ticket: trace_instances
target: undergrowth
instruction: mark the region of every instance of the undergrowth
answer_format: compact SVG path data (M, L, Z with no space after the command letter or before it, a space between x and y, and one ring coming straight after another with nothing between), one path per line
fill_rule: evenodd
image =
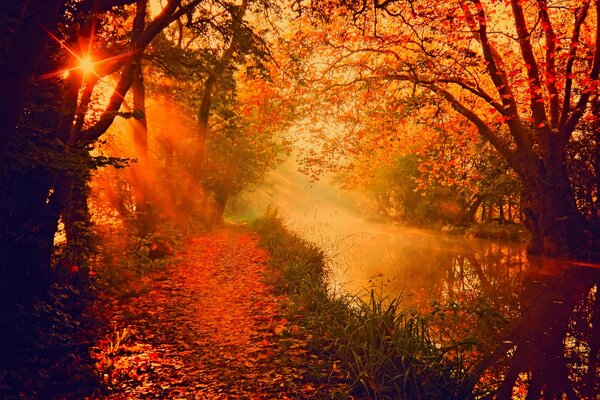
M301 315L303 325L312 333L314 350L331 359L335 368L341 368L346 375L349 383L347 396L355 398L386 399L470 399L482 396L481 389L475 389L478 378L472 372L474 345L473 340L452 341L442 337L432 324L430 316L411 309L404 309L400 300L388 298L373 290L364 296L335 293L328 289L328 269L325 255L319 247L304 240L288 230L274 211L268 211L266 215L254 223L253 227L260 235L262 244L270 253L271 283L279 293L289 298L286 311L291 318Z
M46 295L28 302L0 303L0 399L81 399L101 390L101 384L95 373L94 362L88 350L93 340L98 322L90 310L90 292L76 279L65 280L63 276L56 276Z
M139 295L145 291L144 276L163 269L171 262L174 251L182 237L182 233L174 227L162 224L153 233L141 238L125 226L111 225L96 225L93 230L94 246L89 246L84 265L71 265L66 263L64 249L58 245L54 255L55 261L51 271L51 284L46 294L27 302L0 302L0 399L80 399L99 395L106 391L98 370L99 359L94 344L109 331L109 345L118 348L124 339L124 334L114 333L114 339L108 321L104 319L100 305L104 296L123 298Z
M96 281L101 291L121 298L135 296L143 293L145 289L141 278L150 273L162 270L169 264L173 262L174 250L180 243L184 234L181 230L174 226L162 222L153 232L142 237L137 236L127 225L99 225L96 229L100 238L98 248L92 260L92 270L96 276Z

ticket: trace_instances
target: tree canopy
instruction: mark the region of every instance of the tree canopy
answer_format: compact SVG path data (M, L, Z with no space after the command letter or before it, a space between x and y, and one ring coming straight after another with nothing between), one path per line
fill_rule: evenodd
M367 137L370 143L388 147L399 138L404 144L416 137L430 137L437 130L479 136L493 147L519 178L523 187L523 200L527 223L534 236L531 251L558 256L590 256L589 251L597 242L597 220L584 217L573 191L573 178L568 171L570 145L592 135L585 125L597 119L592 107L597 98L600 54L598 1L557 2L549 1L474 1L454 2L432 1L401 1L313 2L304 12L305 26L313 26L298 32L295 58L307 57L301 81L326 96L345 132L356 132L352 139L329 138L328 143L339 143L345 151L356 149ZM586 191L593 199L599 188L591 184ZM414 120L422 122L416 131L405 123ZM598 165L587 170L590 176L597 176Z

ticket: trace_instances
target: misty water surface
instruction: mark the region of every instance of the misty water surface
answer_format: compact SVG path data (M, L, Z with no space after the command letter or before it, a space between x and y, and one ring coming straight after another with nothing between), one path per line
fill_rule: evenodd
M336 285L351 293L374 287L380 288L392 296L403 295L410 302L422 302L443 292L467 291L487 284L488 279L508 279L525 268L525 248L523 244L467 239L430 230L407 227L381 221L364 213L364 200L357 194L340 190L326 180L311 182L309 178L296 171L296 166L292 161L288 161L271 174L265 186L245 195L240 204L250 203L249 208L235 210L239 213L260 215L269 207L277 209L291 228L310 241L315 242L325 250L334 269ZM456 273L465 280L459 285L450 284ZM469 279L464 274L473 274Z
M470 239L447 235L431 230L411 228L371 220L359 211L360 197L339 190L326 181L314 183L296 171L295 163L288 161L270 175L268 184L246 195L239 203L252 206L235 209L239 216L261 215L269 207L277 208L290 227L307 239L320 245L331 259L335 275L334 285L351 293L367 293L364 289L377 288L392 296L402 296L407 307L414 306L426 311L438 308L454 313L454 318L448 319L447 328L459 335L474 335L490 353L483 364L486 370L502 377L498 398L524 398L529 392L532 398L547 398L600 399L600 370L598 366L598 354L600 347L600 298L597 294L600 286L600 268L592 265L576 265L526 257L524 244ZM522 387L520 396L514 389Z

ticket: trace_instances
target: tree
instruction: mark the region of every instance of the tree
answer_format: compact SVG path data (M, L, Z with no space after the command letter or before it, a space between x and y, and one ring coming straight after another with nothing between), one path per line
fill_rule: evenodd
M280 164L282 155L290 153L292 143L284 136L293 118L289 102L274 89L273 85L262 78L254 77L247 72L239 74L238 90L233 104L220 104L225 110L217 108L215 112L215 123L207 139L206 167L202 177L203 186L211 193L215 206L212 216L213 222L217 223L221 221L228 200L242 191L262 181L267 172Z
M191 16L163 35L149 56L159 70L167 77L176 79L189 90L176 94L179 100L196 109L195 139L191 141L186 155L187 167L183 174L188 186L181 192L178 200L180 211L199 217L209 223L215 218L219 221L228 198L255 181L264 173L265 158L260 146L254 142L258 138L265 140L263 147L267 148L275 144L271 141L283 126L277 121L272 121L271 126L264 124L256 132L248 132L246 127L263 119L260 113L267 112L268 108L257 110L250 115L244 115L243 110L251 107L244 101L244 90L253 91L253 85L257 82L263 82L263 90L270 73L267 64L270 44L265 38L268 32L255 22L261 17L270 18L268 10L276 9L277 5L254 1L244 1L237 3L220 2L210 9ZM270 91L266 90L261 95L269 96Z
M424 105L423 101L410 102L405 99L425 99L427 103L442 103L472 125L482 137L494 147L518 176L522 184L526 224L533 234L529 251L557 257L598 258L598 232L577 206L567 166L567 150L585 118L595 118L589 107L591 98L597 93L600 62L600 6L598 1L564 2L513 0L503 2L475 0L452 3L437 1L387 1L342 2L342 7L316 1L314 9L319 13L329 15L328 21L337 28L327 35L323 29L314 35L330 52L327 56L328 65L319 69L320 75L328 77L330 86L340 87L371 88L376 85L391 99L404 99L403 109Z
M2 195L0 243L1 293L8 298L33 297L43 293L47 284L54 237L59 218L75 230L85 215L85 183L89 170L108 161L89 156L90 145L104 134L117 116L136 117L136 113L119 111L126 93L132 85L138 57L161 30L200 4L201 0L182 1L169 0L160 14L145 25L146 1L105 0L103 1L67 2L11 1L8 15L3 15L16 29L3 29L3 62L0 80L0 92L7 111L7 119L3 118L2 135L0 191ZM118 71L120 75L107 105L96 114L89 107L99 80ZM137 20L136 27L142 28L132 34L116 22Z

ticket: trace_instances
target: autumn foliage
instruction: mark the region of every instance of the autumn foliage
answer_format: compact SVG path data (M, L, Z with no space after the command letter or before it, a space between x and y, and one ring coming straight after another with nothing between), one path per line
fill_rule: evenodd
M454 138L449 146L476 152L480 141L489 143L518 177L522 186L522 206L526 223L533 235L530 250L548 255L594 257L597 240L597 218L589 213L590 194L597 193L597 185L591 183L584 192L572 190L580 176L565 166L578 162L568 148L595 134L586 127L597 118L593 110L597 95L600 60L598 34L598 3L591 1L561 3L530 1L477 1L466 2L344 2L339 5L316 1L304 14L309 28L299 30L292 42L296 51L309 59L299 77L301 85L311 84L316 91L326 97L328 115L336 118L339 133L326 133L324 137L327 159L352 165L354 154L367 154L377 147L397 154L416 153L441 131ZM437 169L455 169L453 159L436 158ZM599 174L596 161L584 168L590 178Z

